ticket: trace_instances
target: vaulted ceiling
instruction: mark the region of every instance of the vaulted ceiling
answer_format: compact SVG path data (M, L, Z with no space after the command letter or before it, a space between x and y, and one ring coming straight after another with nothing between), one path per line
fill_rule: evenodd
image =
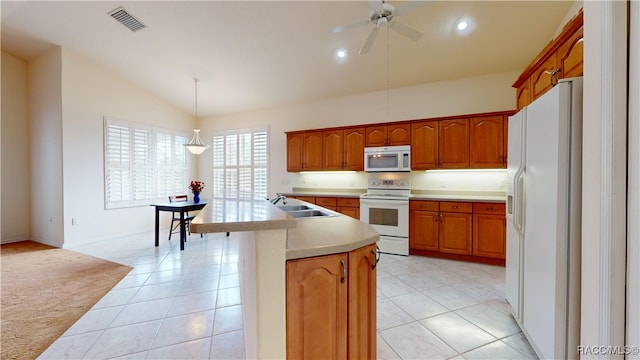
M200 116L248 111L353 94L492 73L522 70L555 35L573 2L555 1L388 1L397 9L409 9L391 20L419 31L424 34L417 42L408 38L395 28L382 27L367 54L357 54L374 25L367 22L373 4L365 1L11 1L1 1L2 50L26 60L36 57L54 46L61 46L101 63L160 97L190 113L194 110L194 78L198 78L198 110ZM107 14L121 6L148 27L134 33ZM456 30L457 21L464 18L470 21L466 33ZM331 34L332 28L358 22L362 24ZM347 50L348 58L340 60L333 53L340 48Z

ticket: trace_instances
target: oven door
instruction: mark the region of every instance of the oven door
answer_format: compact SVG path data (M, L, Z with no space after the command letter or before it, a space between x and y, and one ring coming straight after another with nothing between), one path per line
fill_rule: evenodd
M360 202L360 216L361 220L371 225L380 235L400 237L408 237L409 229L409 204L408 200L365 199L361 197Z

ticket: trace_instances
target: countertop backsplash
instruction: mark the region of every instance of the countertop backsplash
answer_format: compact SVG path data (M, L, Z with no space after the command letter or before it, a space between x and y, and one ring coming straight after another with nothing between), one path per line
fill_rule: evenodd
M440 191L449 192L453 191L476 192L506 192L506 169L493 169L455 170L433 170L417 172L412 172L411 177L411 184L412 190Z
M430 193L441 192L445 193L456 192L487 192L504 193L506 189L506 169L477 169L471 170L466 169L462 170L440 170L418 171L411 172L411 189L418 193ZM316 189L324 191L338 190L339 192L350 191L359 192L366 191L367 181L371 174L364 172L310 172L306 173L289 173L287 179L288 192L298 189L309 191Z

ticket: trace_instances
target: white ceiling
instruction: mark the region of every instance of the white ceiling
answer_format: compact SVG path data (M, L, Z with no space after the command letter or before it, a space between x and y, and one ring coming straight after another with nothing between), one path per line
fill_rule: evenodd
M118 73L190 113L194 112L194 77L198 77L198 117L261 109L327 98L484 74L522 70L554 36L573 2L553 1L444 1L424 2L416 9L393 19L425 33L419 41L412 41L391 30L382 29L367 55L357 55L373 24L369 24L337 33L328 32L334 27L368 19L370 6L367 1L59 1L3 1L1 5L1 49L28 61L54 46L62 46L104 64ZM121 5L149 27L134 33L106 14ZM454 30L455 21L468 16L475 24L475 30L463 37ZM349 50L349 59L343 63L334 62L333 51L341 47ZM397 8L406 5L407 1L388 1Z

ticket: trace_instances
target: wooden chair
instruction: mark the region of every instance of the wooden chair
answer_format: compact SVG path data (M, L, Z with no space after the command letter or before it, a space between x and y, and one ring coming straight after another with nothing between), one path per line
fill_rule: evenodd
M180 212L172 212L172 218L169 235L169 240L171 239L171 235L175 233L180 233ZM184 216L185 226L189 236L191 235L190 230L190 225L191 221L195 218L195 215L190 215L187 211ZM186 194L184 195L179 195L169 196L169 202L185 202L189 200ZM199 235L203 238L203 233Z

